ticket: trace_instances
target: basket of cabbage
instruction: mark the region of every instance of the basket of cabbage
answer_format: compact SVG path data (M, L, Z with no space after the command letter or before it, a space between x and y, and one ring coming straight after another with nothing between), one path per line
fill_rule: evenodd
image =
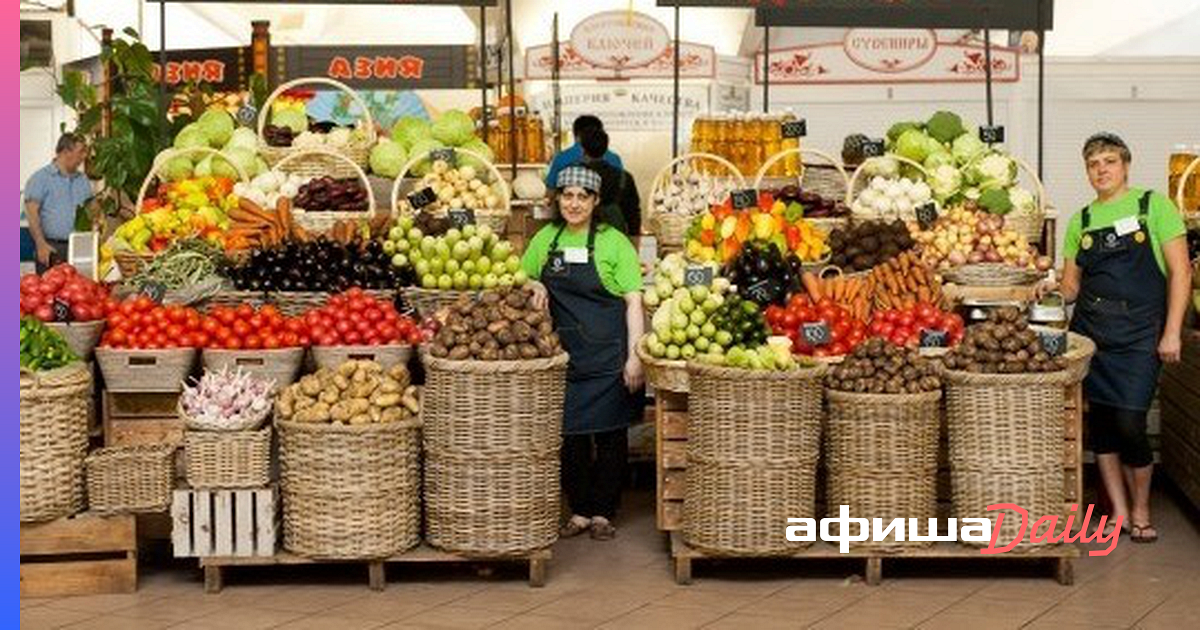
M375 125L368 106L356 92L341 82L323 77L304 77L281 84L265 101L259 115L257 127L259 152L272 168L285 158L296 153L317 149L341 154L363 169L369 165L371 151L377 140ZM301 85L315 85L335 88L349 95L362 117L354 128L336 127L324 132L311 129L305 107L276 106L276 101L287 92ZM335 171L322 170L311 175L326 175L337 178L356 177L358 173L344 165L334 165ZM329 163L323 163L317 168L328 169ZM293 171L301 166L292 161Z

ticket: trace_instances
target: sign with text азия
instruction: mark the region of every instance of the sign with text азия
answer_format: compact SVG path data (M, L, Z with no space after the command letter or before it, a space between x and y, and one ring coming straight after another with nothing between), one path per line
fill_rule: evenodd
M467 87L470 47L457 45L441 46L309 46L284 48L282 73L285 78L310 77L318 76L337 80L355 89L454 89Z

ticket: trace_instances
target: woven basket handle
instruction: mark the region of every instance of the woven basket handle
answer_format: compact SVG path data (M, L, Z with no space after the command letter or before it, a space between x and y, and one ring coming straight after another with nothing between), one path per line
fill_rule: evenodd
M866 175L867 166L877 161L890 160L894 160L901 163L915 168L928 180L928 171L919 163L913 160L897 154L889 153L884 155L871 157L864 160L854 172L848 183L846 205L852 207L857 195L856 191L859 180Z
M508 183L493 163L480 154L470 150L459 148L452 148L456 154L462 154L474 159L486 166L492 177L492 186L498 185L500 189L502 210L511 215L511 191ZM406 176L416 165L429 158L434 151L430 150L409 156L408 162L403 166L393 184L391 194L391 206L394 213L399 213L400 191Z
M835 167L841 176L849 195L850 185L850 179L842 163L830 154L817 149L796 147L780 151L769 158L760 168L755 177L754 188L761 189L763 181L772 167L778 162L792 155L798 155L802 158L809 155L817 157ZM802 186L804 176L807 169L802 159L799 165L799 172L796 177L797 185Z
M370 214L374 214L376 209L376 201L372 186L366 174L360 166L353 160L341 153L320 147L313 147L290 153L276 163L272 170L281 174L286 175L284 168L288 163L312 155L323 155L343 162L349 165L353 170L367 192ZM303 211L297 208L293 211Z
M820 269L817 274L818 278L822 279L822 280L830 278L838 278L844 276L844 270L836 265L829 265Z
M1189 209L1184 206L1185 198L1184 194L1188 180L1194 174L1200 178L1200 155L1192 160L1188 166L1183 172L1177 189L1174 196L1177 209L1185 216L1189 213Z
M195 153L203 153L224 159L236 171L241 182L249 182L250 179L246 171L233 161L216 149L208 147L193 147L189 148L177 148L167 149L159 153L155 158L149 173L143 181L136 200L135 209L140 209L150 188L151 181L155 179L160 168L172 159Z
M260 112L257 124L257 131L261 143L266 144L264 132L270 113L272 104L285 92L300 85L319 84L335 88L351 96L362 111L368 136L369 144L373 146L377 139L374 122L367 104L356 91L343 83L324 77L302 77L287 82L277 87L268 97L264 103Z
M716 154L699 152L681 154L669 162L657 173L652 181L651 192L657 191L664 187L677 166L686 162L694 161L709 161L714 162L728 171L728 175L734 178L740 188L745 188L746 181L744 176L733 163Z

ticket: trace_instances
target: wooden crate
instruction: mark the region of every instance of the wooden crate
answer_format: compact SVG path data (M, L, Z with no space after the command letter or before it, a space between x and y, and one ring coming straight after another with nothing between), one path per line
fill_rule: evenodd
M179 393L118 393L105 390L102 395L102 423L105 446L114 446L161 443L166 442L182 444L185 425L177 416L176 409Z
M658 390L655 394L656 466L656 521L658 529L665 531L674 531L682 527L682 505L686 479L687 407L687 395Z
M180 489L175 491L171 510L172 522L172 540L175 557L270 557L275 555L279 528L279 496L275 487L257 489L219 490Z
M1160 386L1162 445L1161 456L1163 471L1195 507L1200 508L1200 332L1193 332L1184 336L1181 362L1165 366Z
M132 515L100 516L85 513L76 516L38 524L22 524L20 528L20 597L48 597L135 592L137 586L137 547L136 520Z

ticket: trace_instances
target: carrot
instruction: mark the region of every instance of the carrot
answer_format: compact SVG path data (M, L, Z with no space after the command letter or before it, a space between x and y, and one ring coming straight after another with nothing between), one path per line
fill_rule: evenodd
M801 277L802 284L808 294L813 301L820 301L822 297L821 280L813 273L805 270Z
M277 218L285 234L290 230L293 222L291 208L292 203L290 199L281 195L276 205L276 212Z
M232 209L229 213L230 218L237 221L239 217L246 217L246 220L272 221L269 213L251 201L245 198L240 198L237 209Z

